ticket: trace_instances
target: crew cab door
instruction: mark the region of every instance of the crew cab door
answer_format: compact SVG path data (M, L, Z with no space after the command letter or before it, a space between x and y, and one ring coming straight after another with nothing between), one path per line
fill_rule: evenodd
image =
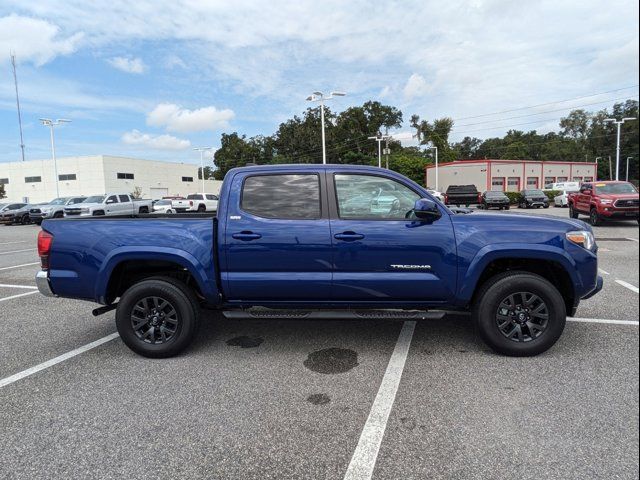
M233 177L226 209L221 212L226 217L219 220L224 232L224 253L221 259L221 275L227 298L231 301L315 301L327 301L331 296L331 243L323 172L306 169L297 170L293 169L274 174L272 170L238 173Z
M119 195L119 214L132 214L138 212L134 212L134 203L129 195Z
M582 212L590 212L591 203L593 194L593 188L592 184L583 184L580 189L580 190L576 195L575 209Z
M119 211L119 204L118 200L117 195L110 195L110 196L106 198L104 204L105 214L108 215L114 215L118 213Z
M333 282L333 298L340 301L419 302L442 302L451 299L455 295L457 262L456 247L452 223L448 214L442 207L442 217L434 221L424 222L405 218L412 210L416 200L423 195L412 186L397 178L371 174L328 170L327 175L327 185L329 190L334 271Z

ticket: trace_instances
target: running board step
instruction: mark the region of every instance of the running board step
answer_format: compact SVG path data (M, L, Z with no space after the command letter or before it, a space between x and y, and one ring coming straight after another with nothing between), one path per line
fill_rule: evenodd
M231 319L298 319L331 320L374 319L403 320L438 320L444 317L447 312L435 310L430 311L414 310L400 310L396 309L382 310L295 310L252 308L251 309L235 310L229 310L222 312L225 317Z

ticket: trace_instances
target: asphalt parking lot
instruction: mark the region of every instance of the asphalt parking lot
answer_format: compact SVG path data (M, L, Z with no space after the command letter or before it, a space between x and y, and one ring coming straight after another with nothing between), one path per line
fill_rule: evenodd
M93 303L43 297L33 289L38 262L35 246L36 226L0 227L0 381L19 378L0 387L0 478L346 478L407 479L442 478L522 479L555 478L638 479L638 360L639 264L638 225L634 222L612 222L595 229L604 284L602 293L582 303L556 347L535 358L507 358L490 353L475 334L467 316L449 316L442 320L417 322L369 321L233 321L208 311L195 346L182 356L165 360L149 360L133 354L115 335L113 313L92 317ZM103 343L27 376L30 369L99 340ZM525 213L568 217L566 209L549 209ZM501 214L523 214L515 209Z

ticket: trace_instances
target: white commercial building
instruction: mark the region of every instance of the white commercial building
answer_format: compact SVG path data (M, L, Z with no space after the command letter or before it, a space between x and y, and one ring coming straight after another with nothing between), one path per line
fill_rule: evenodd
M23 201L34 203L48 201L58 196L95 195L109 193L131 193L140 188L143 198L156 199L166 196L185 196L192 193L199 193L202 189L202 181L198 179L199 166L194 164L146 160L134 158L103 155L64 157L57 159L57 170L59 195L56 189L56 174L52 159L20 162L0 163L0 184L4 185L7 200L16 202ZM205 180L205 192L218 194L222 182L215 180Z

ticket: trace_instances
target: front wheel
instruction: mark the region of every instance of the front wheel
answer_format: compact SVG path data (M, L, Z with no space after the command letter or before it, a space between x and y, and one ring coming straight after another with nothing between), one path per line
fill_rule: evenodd
M592 209L590 213L590 224L593 226L598 226L602 224L602 219L598 213L596 209Z
M566 310L564 301L560 293L553 284L541 276L523 271L513 271L497 275L486 282L479 293L473 307L472 315L480 335L486 344L496 352L510 356L532 356L540 354L553 346L562 334L566 321Z
M574 219L578 219L579 218L579 214L578 213L575 209L573 205L574 204L569 204L569 214L570 218Z
M153 358L167 358L178 354L189 346L195 336L198 325L199 308L196 298L186 285L174 279L166 277L153 277L134 284L122 295L116 311L116 325L123 342L133 351L143 356Z

